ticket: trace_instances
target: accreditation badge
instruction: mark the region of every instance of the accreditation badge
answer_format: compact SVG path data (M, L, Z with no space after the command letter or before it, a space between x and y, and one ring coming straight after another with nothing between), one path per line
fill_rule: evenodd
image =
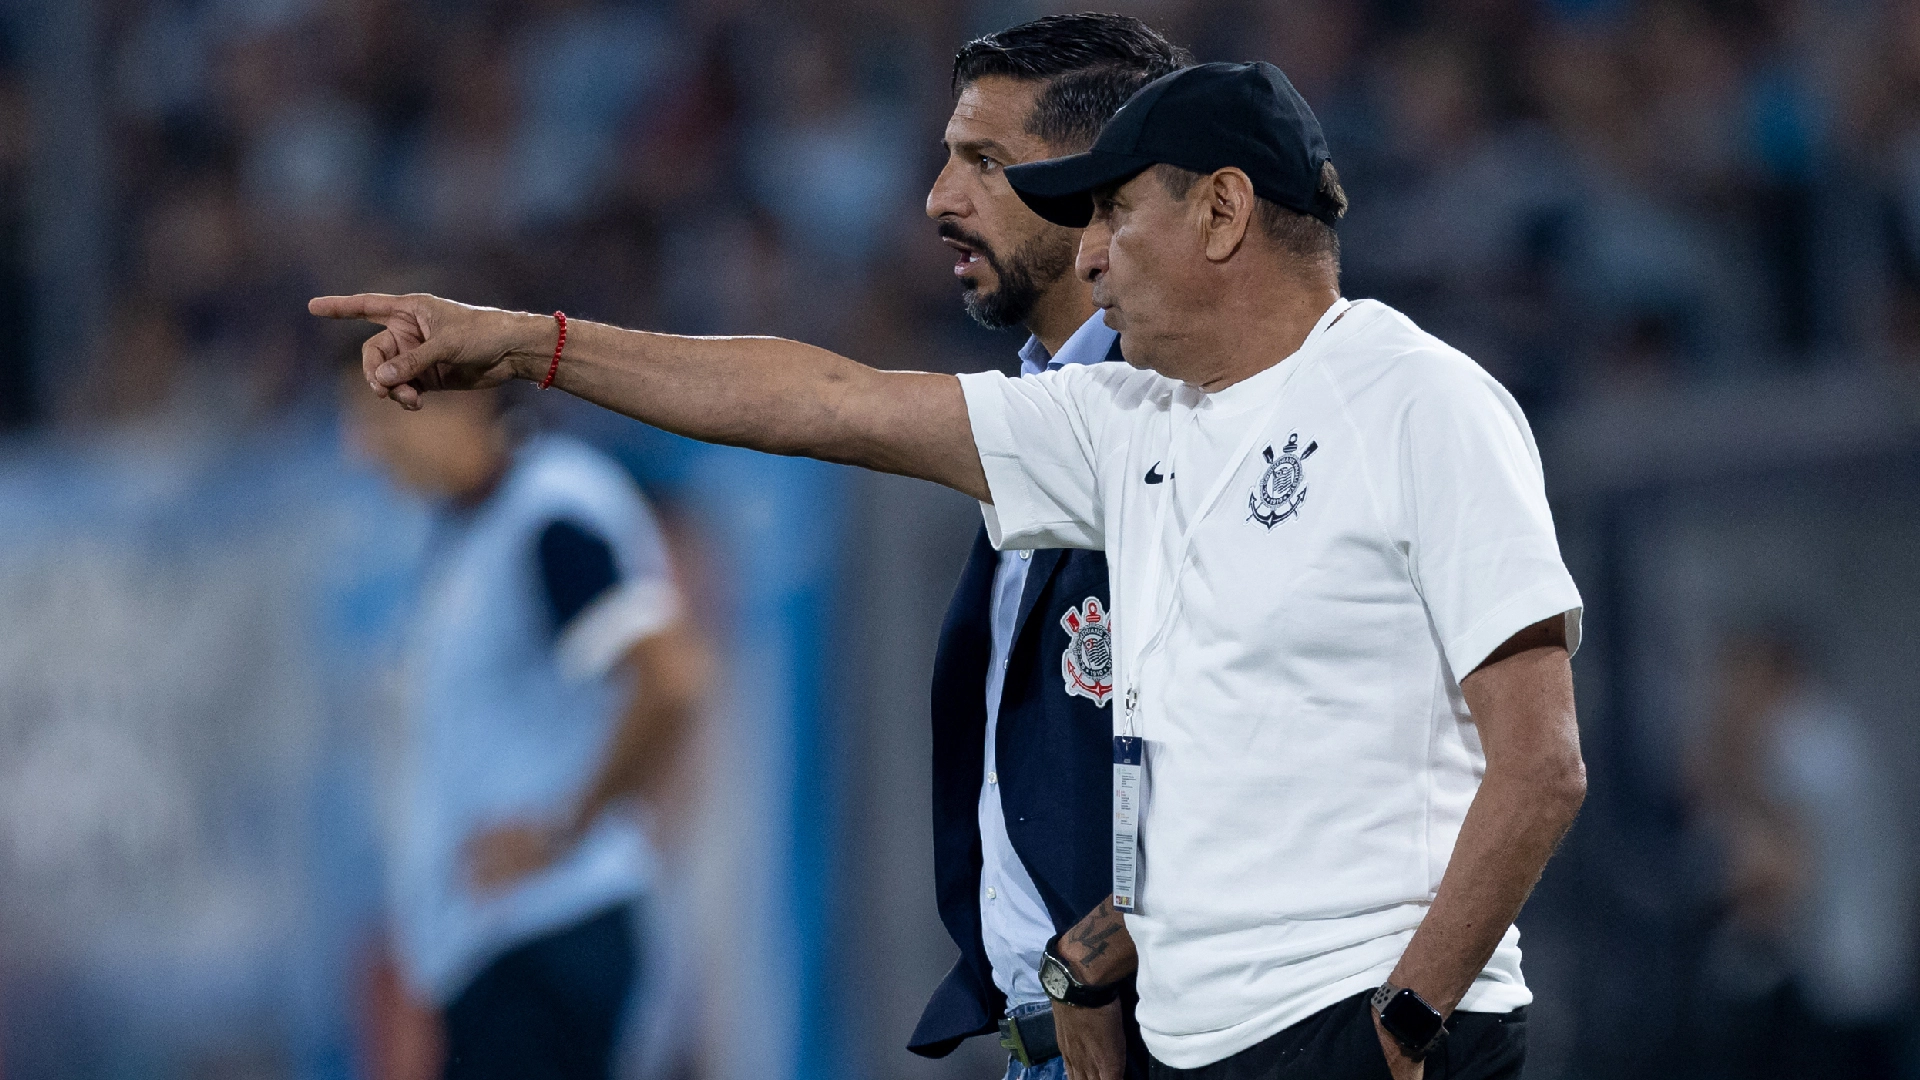
M1128 913L1139 913L1139 891L1144 869L1139 839L1139 830L1147 792L1145 739L1134 736L1114 736L1113 741L1113 831L1112 896L1114 909Z

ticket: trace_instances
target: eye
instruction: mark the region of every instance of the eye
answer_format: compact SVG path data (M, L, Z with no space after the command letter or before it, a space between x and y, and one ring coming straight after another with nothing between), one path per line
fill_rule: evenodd
M977 166L980 172L985 173L991 173L1000 168L1000 163L989 157L982 155L977 160Z

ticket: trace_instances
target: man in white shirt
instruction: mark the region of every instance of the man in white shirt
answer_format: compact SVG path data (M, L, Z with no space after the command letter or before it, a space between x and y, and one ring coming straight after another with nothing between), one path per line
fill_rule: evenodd
M376 392L416 409L424 392L532 378L689 437L852 463L941 482L981 500L998 544L1105 546L1113 572L1117 785L1132 800L1143 739L1149 804L1116 807L1116 874L1134 911L1121 920L1110 900L1051 948L1044 974L1070 1076L1118 1076L1116 988L1137 971L1140 1023L1158 1074L1219 1079L1283 1075L1421 1077L1429 1051L1452 1078L1516 1077L1524 1054L1524 1003L1513 920L1585 794L1568 659L1578 640L1579 597L1560 560L1533 440L1513 400L1476 365L1381 304L1341 300L1331 226L1344 205L1316 119L1276 68L1217 64L1184 69L1147 85L1119 111L1087 154L1007 170L1015 189L1046 218L1087 224L1077 260L1129 361L1010 378L875 371L819 349L775 339L687 339L580 324L555 365L554 325L545 319L418 296L321 297L315 314L373 319L387 327L365 345L366 376ZM1136 819L1145 876L1126 855Z

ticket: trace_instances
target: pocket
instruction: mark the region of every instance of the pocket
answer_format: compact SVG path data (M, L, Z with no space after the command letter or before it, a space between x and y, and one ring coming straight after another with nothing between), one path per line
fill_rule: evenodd
M1359 1001L1360 1011L1359 1030L1364 1041L1367 1052L1363 1059L1366 1064L1365 1070L1356 1074L1356 1080L1394 1080L1380 1033L1374 1022L1374 1014L1370 1002L1371 994L1366 994Z
M1311 1040L1305 1053L1292 1060L1280 1074L1287 1080L1392 1080L1391 1070L1376 1030L1367 992L1332 1006L1321 1037Z
M1439 1080L1512 1080L1520 1075L1525 1060L1527 1024L1525 1007L1508 1014L1455 1013L1459 1025L1429 1061L1439 1060L1445 1062L1445 1068L1436 1072L1430 1069L1429 1076Z
M1263 1060L1247 1068L1225 1073L1235 1080L1391 1080L1391 1072L1373 1025L1369 991L1335 1003L1260 1045L1266 1050Z

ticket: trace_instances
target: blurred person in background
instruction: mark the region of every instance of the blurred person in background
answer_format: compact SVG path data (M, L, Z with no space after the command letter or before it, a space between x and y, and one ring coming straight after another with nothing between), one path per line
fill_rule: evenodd
M926 1007L909 1048L928 1056L944 1056L967 1037L999 1031L1010 1056L1007 1080L1057 1080L1064 1074L1049 1001L1038 976L1046 943L1097 907L1110 892L1110 601L1105 554L1092 550L997 551L981 528L942 627L933 680L935 854L941 915L962 955ZM1108 118L1142 85L1192 60L1153 29L1126 16L1088 13L1041 18L967 43L956 56L952 80L958 95L944 138L948 159L928 196L926 210L959 258L954 267L969 315L988 328L1024 326L1031 334L1019 354L1025 373L1122 359L1117 334L1102 322L1088 283L1073 273L1080 232L1048 223L1026 207L1005 180L1005 166L1079 152L1089 147ZM1107 1015L1126 1029L1130 1075L1145 1076L1146 1058L1128 996Z
M568 437L522 434L507 394L489 391L415 416L370 406L365 393L349 393L347 437L404 487L441 505L405 665L407 750L393 873L394 923L402 969L413 991L442 1010L446 1078L608 1078L639 966L636 924L653 862L647 838L629 803L656 791L693 719L705 677L703 654L683 619L664 541L645 498L617 464Z
M1690 768L1696 816L1719 852L1717 911L1703 970L1698 1075L1708 1078L1765 1075L1862 1080L1897 1076L1897 1031L1913 981L1913 892L1906 831L1884 755L1861 720L1812 678L1797 635L1768 630L1734 635L1723 644L1718 660L1718 703Z

